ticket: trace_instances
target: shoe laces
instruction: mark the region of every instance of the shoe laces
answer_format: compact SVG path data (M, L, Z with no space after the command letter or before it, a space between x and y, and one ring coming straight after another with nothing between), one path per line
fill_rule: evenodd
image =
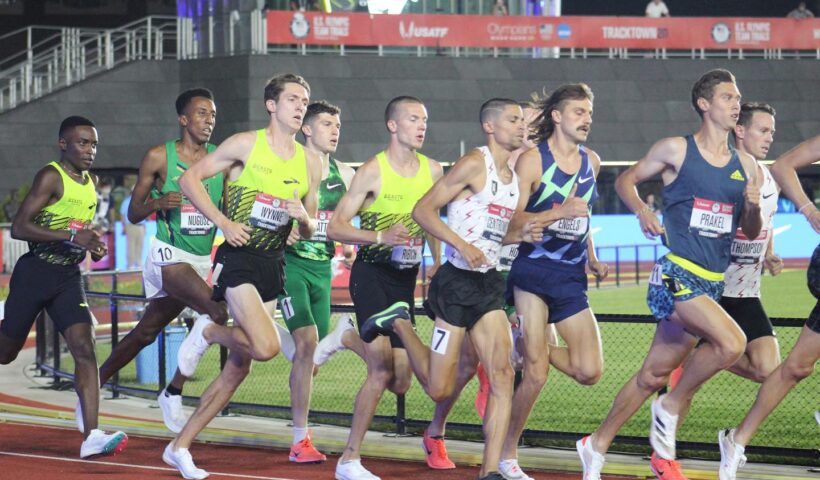
M428 437L428 439L431 443L432 454L438 458L447 460L448 456L445 443L443 438L438 438Z

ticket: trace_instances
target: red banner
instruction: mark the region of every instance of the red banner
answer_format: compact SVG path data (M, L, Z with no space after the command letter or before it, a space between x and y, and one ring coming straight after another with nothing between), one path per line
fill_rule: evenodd
M372 15L365 13L332 13L268 11L268 44L295 44L364 46L493 47L525 48L544 47L667 49L788 49L811 50L820 48L820 19L753 18L665 18L625 17L514 17L462 15Z

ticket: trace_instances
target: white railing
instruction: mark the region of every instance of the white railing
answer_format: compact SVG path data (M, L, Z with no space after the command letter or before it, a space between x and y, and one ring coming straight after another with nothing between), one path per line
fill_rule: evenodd
M215 48L214 28L216 20L212 17L196 19L172 16L150 16L114 29L76 28L40 26L29 26L0 36L0 42L25 42L25 49L0 61L0 113L83 80L89 76L135 60L191 59L214 56ZM219 54L224 55L267 53L267 20L263 10L255 10L249 15L250 41L250 52L236 48L237 39L247 25L238 26L232 21L227 21L227 37Z

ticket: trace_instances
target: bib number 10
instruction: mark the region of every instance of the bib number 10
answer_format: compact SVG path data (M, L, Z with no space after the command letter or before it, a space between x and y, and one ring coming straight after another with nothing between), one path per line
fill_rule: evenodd
M157 250L157 254L160 258L162 262L167 262L172 260L173 258L173 251L168 247L159 247Z

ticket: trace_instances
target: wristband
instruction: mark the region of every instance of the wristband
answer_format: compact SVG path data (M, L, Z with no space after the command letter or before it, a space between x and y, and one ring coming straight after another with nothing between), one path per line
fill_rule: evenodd
M798 212L802 214L804 209L806 209L806 208L814 205L814 203L810 201L809 201L798 209Z
M75 228L70 228L69 230L70 236L68 242L73 244L77 233L77 229Z
M382 244L382 231L377 231L376 234L376 242L374 242L378 245Z

